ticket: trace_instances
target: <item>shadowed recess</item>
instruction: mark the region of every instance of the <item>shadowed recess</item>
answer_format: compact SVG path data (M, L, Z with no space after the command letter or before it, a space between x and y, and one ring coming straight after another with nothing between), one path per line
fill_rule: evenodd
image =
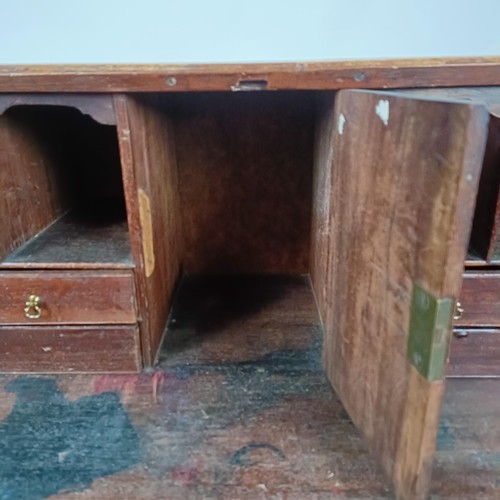
M201 338L206 338L211 335L216 336L225 328L256 315L284 297L288 289L303 282L304 278L299 276L211 275L205 276L193 275L184 277L174 303L164 347L165 352L170 354L187 349Z
M0 499L38 500L62 491L77 491L89 487L95 479L125 470L138 463L141 459L139 438L116 393L110 392L81 398L74 402L68 401L53 379L20 376L5 386L8 391L17 395L13 410L0 425Z

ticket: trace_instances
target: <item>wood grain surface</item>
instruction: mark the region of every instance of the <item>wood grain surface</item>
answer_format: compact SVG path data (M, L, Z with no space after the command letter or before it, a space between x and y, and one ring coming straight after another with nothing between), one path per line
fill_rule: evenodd
M332 170L334 158L334 143L336 131L339 127L338 118L335 113L335 92L327 92L318 97L317 108L317 120L315 132L313 192L310 276L321 319L325 319L327 314L328 300L332 293L331 285L328 275L329 253L331 249L330 213L332 208L331 190L332 184Z
M309 269L314 119L314 96L308 93L263 93L241 94L205 93L201 95L184 94L171 102L175 112L174 122L183 236L184 240L183 259L184 270L189 273L307 273Z
M0 272L0 322L4 324L51 324L55 325L74 324L132 324L137 320L133 279L133 273L125 271L4 271ZM33 294L40 297L41 317L37 319L28 319L24 310L28 297Z
M53 326L0 326L0 372L48 372L52 373L63 372L137 372L141 367L138 332L137 326L76 326L72 327L63 325Z
M468 87L446 88L412 89L403 91L406 95L419 96L434 99L453 99L464 100L483 105L489 110L490 116L488 137L485 151L471 235L470 250L473 259L466 265L479 266L500 263L500 87L495 85L490 87Z
M448 377L500 377L500 329L496 328L455 328L454 332L454 336L451 343L449 364L447 374Z
M245 82L265 82L264 88L271 90L286 89L392 88L479 85L500 85L500 57L466 58L397 59L257 64L195 65L89 65L71 66L67 65L23 66L0 66L0 92L99 92L172 91L239 90L246 87Z
M59 175L56 161L45 153L47 146L30 123L23 119L22 115L13 113L0 116L0 189L2 193L0 200L0 213L2 228L0 232L0 259L22 244L51 223L67 209L68 203L63 189L58 189L58 183L66 184L65 175Z
M464 273L462 289L460 295L460 302L464 311L460 319L455 321L456 326L500 326L500 272L496 271L482 271L478 270Z
M176 159L173 138L168 112L156 96L117 96L115 103L117 112L118 128L132 250L136 266L136 285L141 327L141 338L144 366L151 366L155 360L165 328L176 283L180 273L180 258L182 246Z
M418 283L437 296L458 297L487 131L488 117L486 110L474 105L411 99L397 94L351 91L341 91L337 94L336 113L338 127L335 140L331 194L331 248L326 250L330 293L326 314L324 354L327 372L346 408L393 483L398 498L425 498L428 489L444 385L442 381L430 382L422 377L406 358L413 284Z

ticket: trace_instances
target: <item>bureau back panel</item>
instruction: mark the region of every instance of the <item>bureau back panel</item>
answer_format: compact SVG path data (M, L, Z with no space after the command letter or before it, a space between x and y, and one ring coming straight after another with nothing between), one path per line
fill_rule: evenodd
M280 92L276 93L210 93L198 95L188 94L175 96L174 125L184 246L183 261L185 272L192 273L308 273L310 240L314 119L314 95L307 93Z

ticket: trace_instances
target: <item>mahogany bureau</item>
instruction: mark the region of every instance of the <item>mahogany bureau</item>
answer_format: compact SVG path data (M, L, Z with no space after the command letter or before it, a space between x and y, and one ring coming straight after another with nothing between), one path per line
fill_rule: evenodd
M135 372L153 365L164 333L175 289L181 275L201 273L268 274L309 274L324 328L324 368L346 409L386 471L399 498L426 498L446 376L500 376L500 58L472 59L373 61L252 65L0 67L0 367L4 372Z

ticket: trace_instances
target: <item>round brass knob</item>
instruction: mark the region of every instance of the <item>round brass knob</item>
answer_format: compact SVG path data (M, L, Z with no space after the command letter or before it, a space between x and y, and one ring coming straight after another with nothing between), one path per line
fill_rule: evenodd
M25 304L24 312L26 317L30 319L36 319L40 318L42 314L41 301L39 296L33 294L28 297L28 299Z

